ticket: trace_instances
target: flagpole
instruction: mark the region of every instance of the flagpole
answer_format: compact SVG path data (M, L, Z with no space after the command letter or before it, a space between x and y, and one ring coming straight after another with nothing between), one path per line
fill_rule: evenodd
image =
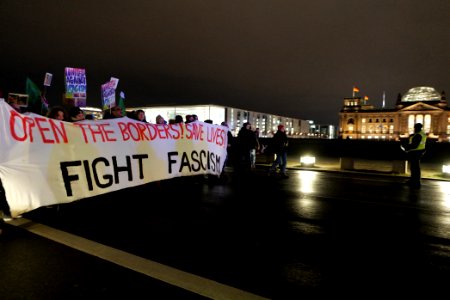
M352 93L352 98L355 98L355 86L353 86Z
M44 84L43 89L43 91L40 98L41 102L41 115L45 114L44 113L44 109L43 109L45 101L44 100L46 96L46 87Z

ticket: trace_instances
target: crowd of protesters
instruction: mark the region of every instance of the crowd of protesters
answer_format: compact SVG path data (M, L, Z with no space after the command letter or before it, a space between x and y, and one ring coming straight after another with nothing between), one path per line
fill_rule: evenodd
M240 129L236 137L232 134L231 130L227 130L227 154L220 178L227 179L225 167L233 167L235 174L242 175L249 174L255 167L256 155L262 153L265 149L259 142L259 128L253 129L250 123L246 121ZM276 154L276 159L270 167L270 175L279 167L281 171L282 178L287 178L286 167L287 138L284 132L284 126L280 125L277 132L265 152L271 154ZM86 120L94 120L94 116L86 113L78 107L71 107L68 109L62 106L53 106L44 114L49 118L69 122L76 122ZM150 123L146 118L145 111L141 109L127 112L117 105L103 112L103 119L109 119L120 118L126 116L130 118L141 122ZM189 123L198 121L198 116L194 114L190 114L183 116L177 115L172 119L166 120L160 114L154 120L156 124L166 124ZM9 218L9 211L4 190L0 180L0 222ZM224 120L220 125L229 128L228 123ZM203 122L213 124L213 120L208 119ZM13 106L14 110L19 108ZM204 178L210 178L208 175Z
M261 145L259 141L259 128L252 128L251 122L245 122L238 132L237 136L233 136L231 129L228 130L227 139L228 137L227 155L222 174L225 174L225 166L232 166L237 173L245 174L250 172L256 168L256 158L258 154L276 155L276 159L270 169L272 175L279 167L281 176L287 179L286 168L287 137L284 131L284 126L280 125L271 142L267 145ZM53 119L70 122L76 122L86 120L95 120L94 115L85 113L81 108L74 106L67 108L64 106L54 106L46 110L46 116ZM147 120L145 111L141 109L130 111L125 111L125 109L117 105L103 111L102 119L111 119L120 118L125 116L131 119L147 123L153 123L152 120ZM186 114L185 116L177 115L173 118L166 120L162 115L157 115L154 121L155 124L165 124L190 123L200 120L196 114ZM213 120L207 119L202 122L213 124ZM220 125L229 128L227 122L223 121ZM20 109L16 106L10 105L17 110Z
M275 155L276 159L270 169L272 175L278 167L283 178L287 178L286 169L287 137L284 131L284 126L280 125L271 142L267 145L261 145L259 141L259 128L252 128L251 122L245 122L238 132L237 136L234 137L230 128L227 135L228 140L226 161L224 166L232 166L237 173L244 174L248 173L255 169L256 165L256 158L258 154ZM70 122L76 122L86 120L94 120L93 114L86 114L81 108L74 106L67 108L63 106L54 106L47 110L46 116L53 119ZM102 119L111 119L125 117L147 123L153 123L152 120L147 120L145 111L141 109L130 111L125 111L125 109L119 106L114 106L103 111ZM186 114L185 116L177 115L173 118L166 120L162 115L157 115L154 121L155 124L165 124L190 123L200 120L196 114ZM207 119L202 122L213 124L213 120ZM220 125L229 128L227 122L223 121ZM222 174L226 174L223 169ZM12 106L16 109L19 108Z

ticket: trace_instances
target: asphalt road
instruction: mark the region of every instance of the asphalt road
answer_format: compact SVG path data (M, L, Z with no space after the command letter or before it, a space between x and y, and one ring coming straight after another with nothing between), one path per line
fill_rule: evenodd
M228 180L205 179L201 176L164 181L50 208L39 208L6 225L0 239L0 293L7 299L75 299L120 297L158 299L309 299L324 296L339 296L365 298L372 296L415 295L420 292L429 296L446 291L450 277L450 181L424 180L421 190L410 189L401 177L360 173L327 172L304 170L290 170L288 179L268 177L263 167L250 174L230 174Z

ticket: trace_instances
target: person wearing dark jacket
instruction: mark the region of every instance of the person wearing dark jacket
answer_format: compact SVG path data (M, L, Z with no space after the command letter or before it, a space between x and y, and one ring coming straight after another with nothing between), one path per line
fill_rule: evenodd
M257 148L258 142L254 133L251 129L251 123L247 122L243 124L243 125L238 134L236 142L236 150L237 160L236 162L237 166L236 171L242 171L247 172L251 170L251 150Z
M285 132L285 125L280 124L277 131L272 139L269 147L271 152L276 154L276 158L275 160L269 169L269 175L275 174L277 166L280 166L280 173L282 178L289 178L286 172L287 158L287 154L288 140L287 136Z
M407 158L409 163L411 176L407 182L411 187L416 188L420 188L421 184L421 174L420 161L426 150L426 141L427 137L422 128L422 124L417 122L414 126L414 133L410 136L409 141L405 148L407 154Z

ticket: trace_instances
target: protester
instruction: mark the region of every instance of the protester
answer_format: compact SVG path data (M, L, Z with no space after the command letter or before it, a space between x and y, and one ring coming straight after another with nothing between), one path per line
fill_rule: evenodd
M80 121L85 120L85 116L83 111L78 107L74 106L75 107L71 107L69 111L69 121L72 122L76 122Z
M256 128L254 132L256 140L256 144L255 148L252 148L250 154L251 164L251 168L254 169L256 168L256 158L257 152L258 154L260 149L259 136L259 128Z
M127 111L125 115L127 116L125 117L127 117L134 120L138 120L137 113L137 111L135 110L131 110L133 111Z
M275 160L269 169L269 176L275 173L278 166L280 167L280 173L282 178L287 178L289 177L286 172L287 158L287 154L288 140L287 136L285 132L285 125L280 124L277 131L273 137L270 143L269 148L271 152L276 154L276 158Z
M227 127L227 154L223 167L221 176L224 176L225 174L225 168L232 160L232 146L234 142L234 137L230 130L229 131L229 126L227 122L225 122L225 121L221 123L222 126Z
M117 106L115 106L110 109L111 110L106 110L104 113L103 119L110 119L121 118L123 117L122 112L122 111L121 107Z
M141 109L139 109L135 111L136 119L139 121L146 123L148 123L146 119L145 111Z
M49 118L58 120L63 121L68 121L67 113L65 109L63 107L59 106L55 106L51 108L47 114L48 119Z
M175 123L184 123L184 120L182 116L180 115L176 115L175 118Z
M239 132L237 137L237 141L236 145L237 149L236 172L247 172L251 170L251 150L256 148L257 144L257 141L254 133L251 129L251 125L249 122L245 122Z
M187 114L185 117L185 123L190 123L194 121L194 119L193 115Z
M164 118L160 115L157 115L156 118L156 124L166 124L166 122Z

